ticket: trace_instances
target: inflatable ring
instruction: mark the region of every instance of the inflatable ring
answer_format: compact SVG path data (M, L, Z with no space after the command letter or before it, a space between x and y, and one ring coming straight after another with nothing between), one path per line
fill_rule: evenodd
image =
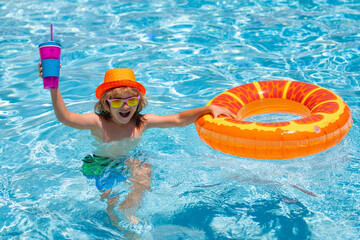
M276 160L281 160L302 157L322 152L336 145L345 137L352 125L351 113L349 107L339 96L328 90L312 84L297 81L275 80L273 81L261 81L238 86L222 93L210 101L207 105L213 104L227 108L236 115L237 119L225 117L214 118L209 114L202 116L195 123L200 139L216 150L233 155L250 158ZM255 115L280 112L298 115L304 118L291 121L267 123L244 121L245 119Z

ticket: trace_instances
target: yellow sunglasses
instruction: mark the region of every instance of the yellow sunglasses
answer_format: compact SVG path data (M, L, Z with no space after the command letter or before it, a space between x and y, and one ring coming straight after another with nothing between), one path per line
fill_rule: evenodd
M120 108L124 105L124 103L128 105L129 107L133 107L137 105L138 105L140 99L140 95L136 97L132 97L125 99L107 99L107 102L109 102L110 106L115 109Z

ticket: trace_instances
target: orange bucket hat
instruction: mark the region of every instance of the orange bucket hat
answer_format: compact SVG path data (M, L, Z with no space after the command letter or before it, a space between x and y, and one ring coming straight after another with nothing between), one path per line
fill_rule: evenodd
M144 96L146 92L146 91L144 86L138 82L136 81L134 72L130 69L123 68L119 68L117 69L113 69L109 70L105 73L104 82L98 86L95 92L97 98L100 99L103 93L107 90L113 88L126 86L128 87L132 87L137 88Z

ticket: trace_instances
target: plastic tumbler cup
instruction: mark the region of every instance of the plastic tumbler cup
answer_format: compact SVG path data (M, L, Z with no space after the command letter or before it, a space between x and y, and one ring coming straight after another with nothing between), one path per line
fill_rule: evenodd
M43 80L44 88L47 89L54 89L58 88L58 85L60 73L60 64L61 48L61 44L56 42L50 41L52 42L48 42L42 43L39 46L40 55L42 68Z

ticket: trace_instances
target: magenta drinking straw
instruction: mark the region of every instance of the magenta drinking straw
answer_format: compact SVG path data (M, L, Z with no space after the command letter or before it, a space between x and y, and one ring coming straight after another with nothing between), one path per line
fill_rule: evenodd
M53 41L53 25L51 23L51 41Z

